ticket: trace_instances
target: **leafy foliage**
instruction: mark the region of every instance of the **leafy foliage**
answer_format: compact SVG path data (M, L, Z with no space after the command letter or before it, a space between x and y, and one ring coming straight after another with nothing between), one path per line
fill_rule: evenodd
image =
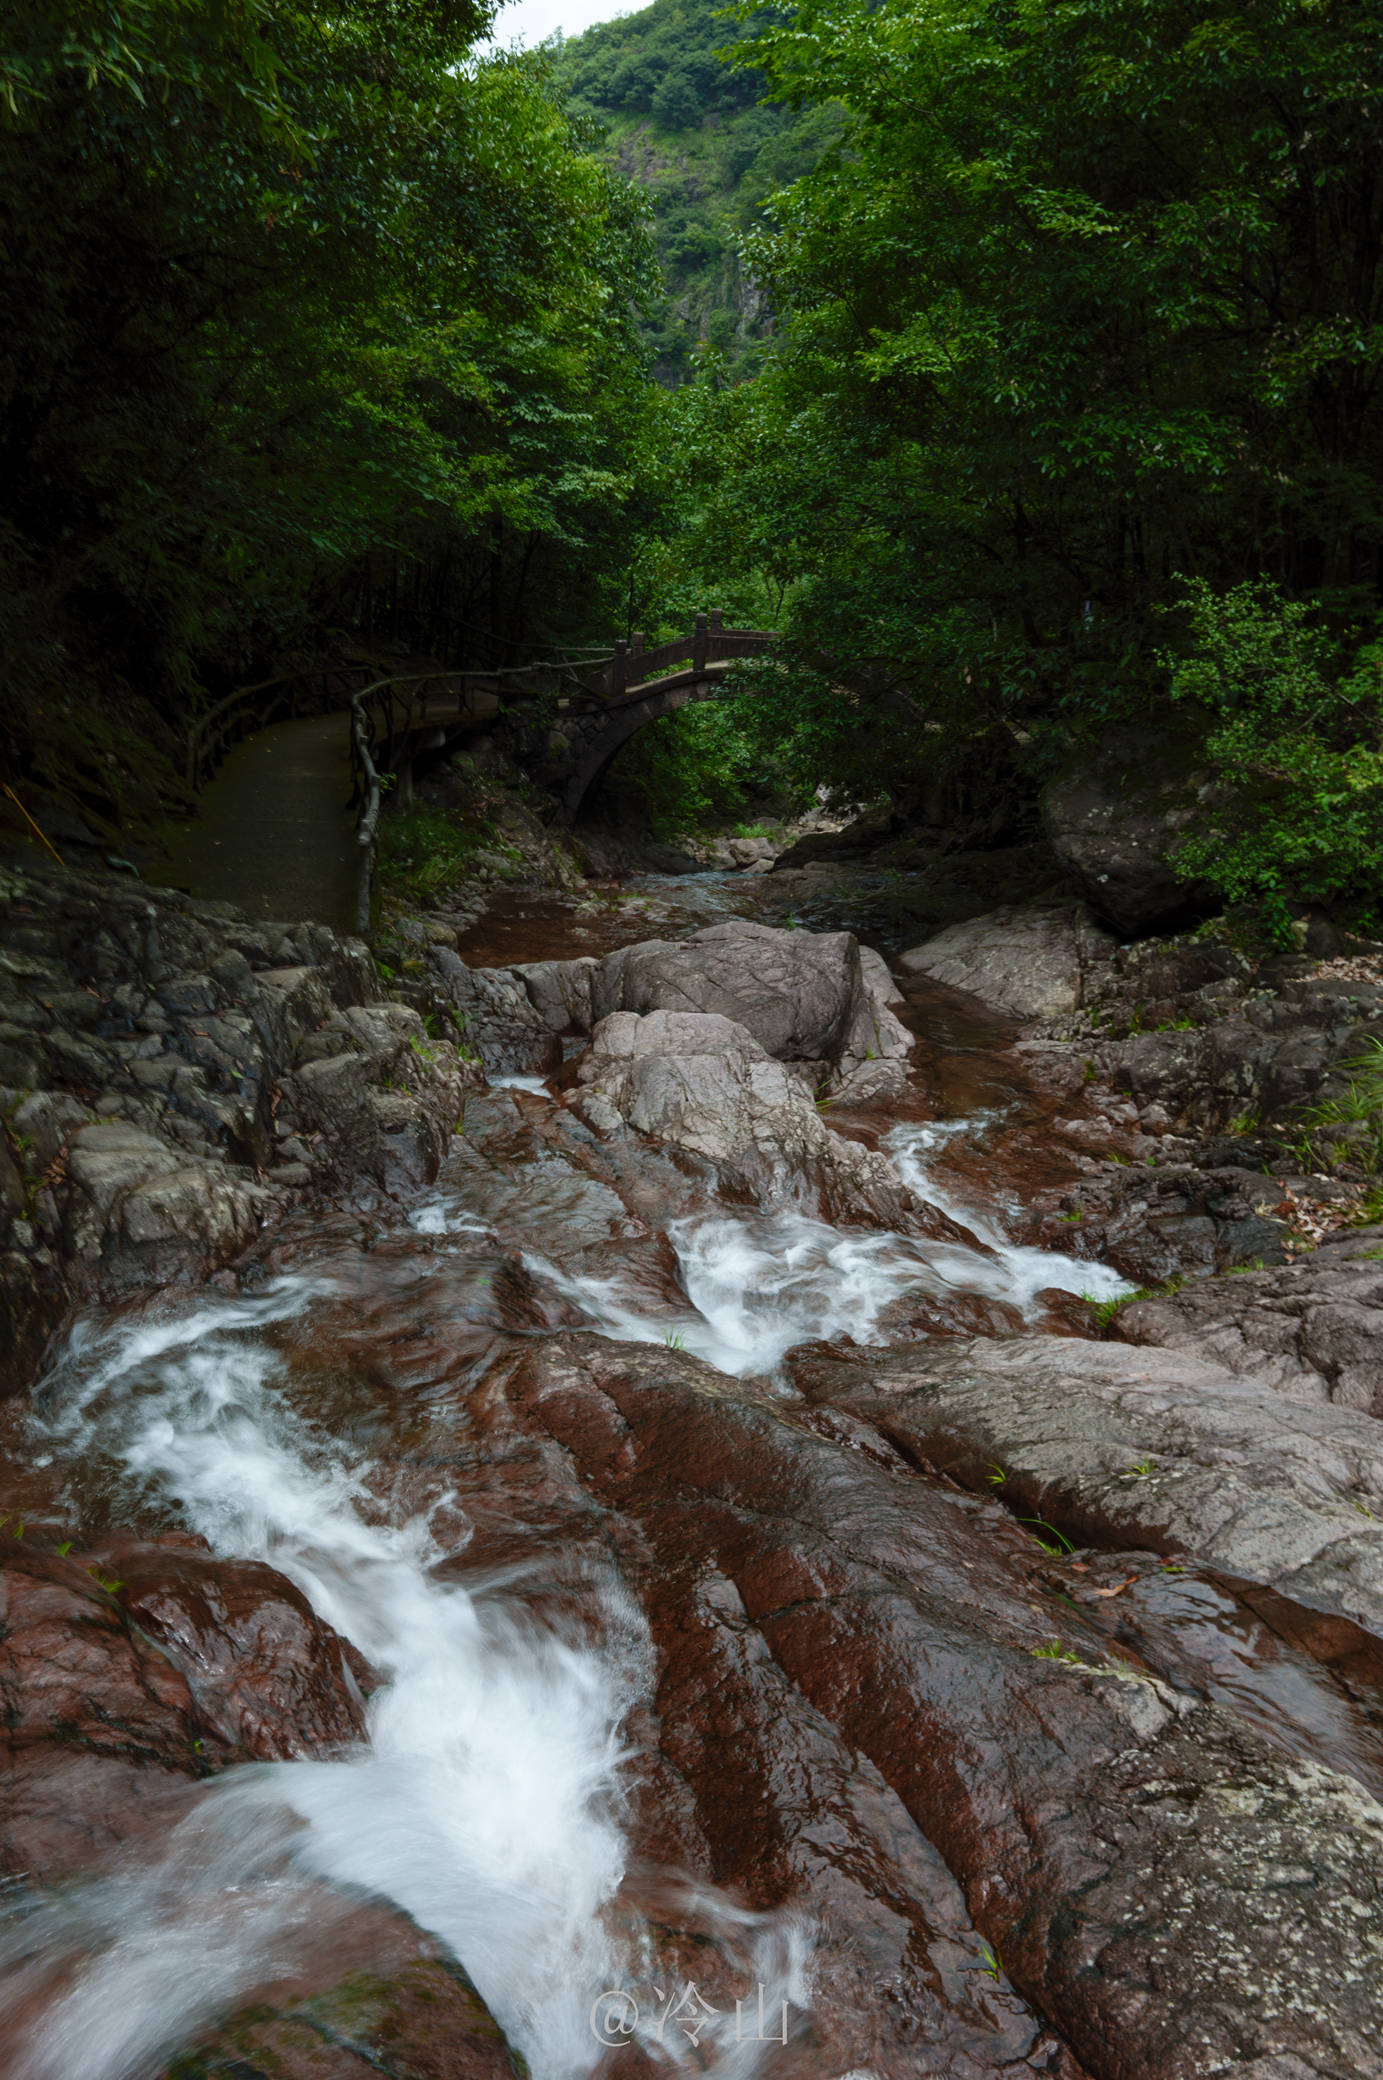
M1218 593L1267 579L1290 600L1311 602L1331 637L1359 642L1377 605L1383 523L1383 326L1378 301L1383 225L1372 203L1383 100L1383 19L1359 0L1234 0L1212 13L1193 0L980 0L803 0L765 19L737 50L787 106L841 104L849 113L841 144L773 203L773 223L749 239L746 263L793 318L787 347L756 386L752 410L775 428L748 498L778 509L801 564L788 606L798 639L856 700L909 699L948 743L963 730L977 771L1006 738L1036 777L1072 736L1122 714L1166 713L1165 610L1196 579ZM727 476L720 496L728 507L747 487Z
M1194 702L1211 717L1205 750L1224 787L1205 825L1178 848L1178 870L1214 885L1229 902L1254 901L1281 940L1289 939L1289 897L1348 904L1377 923L1383 874L1383 643L1366 644L1343 670L1305 602L1283 599L1272 586L1245 583L1217 595L1203 579L1189 587L1193 648L1188 656L1167 656L1173 697Z
M96 689L121 713L132 689L169 718L332 621L416 641L465 633L494 650L522 636L541 597L550 624L590 614L633 491L644 385L633 313L648 252L639 201L594 158L552 92L542 61L467 55L489 15L481 0L351 0L326 21L300 6L238 0L207 10L187 0L86 0L74 10L44 4L9 16L0 59L0 228L10 315L0 347L0 645L11 691L8 751L57 787L74 753L73 684Z
M740 263L739 239L760 221L771 196L812 167L840 133L842 112L833 106L792 111L762 103L763 76L752 68L731 68L723 59L750 30L727 20L718 0L656 0L636 15L590 29L554 51L555 77L578 114L598 120L605 134L603 157L638 183L651 199L653 234L666 292L650 310L645 329L658 379L669 384L688 381L708 349L740 380L762 367L774 320L761 287Z

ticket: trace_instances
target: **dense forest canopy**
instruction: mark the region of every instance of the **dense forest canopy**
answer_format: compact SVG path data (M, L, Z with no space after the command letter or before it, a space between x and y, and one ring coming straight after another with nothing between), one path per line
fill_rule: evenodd
M491 649L583 619L597 602L627 506L639 498L635 462L646 390L633 316L648 260L641 205L589 152L534 60L468 57L488 12L467 0L364 0L332 11L246 0L207 10L195 0L90 0L11 19L0 65L0 220L9 316L0 352L0 618L11 752L58 785L56 766L86 756L97 793L100 771L131 766L116 742L131 700L168 718L214 689L254 675L326 625L367 626L376 592L412 607L415 640L440 642L453 621Z
M951 777L1023 804L1074 743L1127 719L1190 738L1231 787L1187 855L1230 896L1375 899L1382 857L1379 619L1383 550L1383 18L1359 0L807 0L773 7L667 0L536 57L473 57L482 7L360 1L328 16L246 0L218 7L90 0L12 20L0 68L3 240L14 320L0 349L4 647L13 756L39 760L53 708L174 713L330 628L361 628L381 598L439 653L503 655L543 637L676 627L698 605L782 626L792 669L763 672L753 694L664 730L662 795L704 804L753 771L804 797L825 780L859 801Z

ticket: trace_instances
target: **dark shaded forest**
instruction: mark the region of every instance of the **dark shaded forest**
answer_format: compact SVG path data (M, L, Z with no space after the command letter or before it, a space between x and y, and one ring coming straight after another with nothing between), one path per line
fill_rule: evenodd
M1375 915L1383 866L1383 23L1366 0L1080 0L935 9L904 1L729 11L669 0L545 54L474 58L482 8L365 0L330 15L240 0L222 9L91 1L10 18L0 69L8 328L0 354L0 611L7 765L112 826L174 781L159 750L200 707L294 655L380 631L450 660L500 660L545 643L678 628L702 605L784 631L784 658L739 699L685 713L646 754L649 782L673 820L723 805L746 775L769 773L785 799L909 800L941 784L1016 816L1078 747L1132 725L1186 746L1215 782L1178 858L1187 876L1274 922L1300 900Z

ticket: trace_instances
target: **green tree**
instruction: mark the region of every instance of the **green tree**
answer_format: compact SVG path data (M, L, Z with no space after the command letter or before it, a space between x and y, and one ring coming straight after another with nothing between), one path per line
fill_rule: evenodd
M1378 206L1383 100L1383 16L1364 0L1030 0L800 0L737 48L788 105L842 103L850 117L840 145L774 201L775 224L749 241L749 265L793 315L790 347L768 378L789 443L819 462L815 525L801 502L803 575L791 602L799 638L851 686L889 688L987 760L1002 743L1038 763L1051 739L1167 698L1164 609L1193 577L1217 590L1269 578L1340 632L1365 628L1377 604L1383 548L1383 213Z
M602 596L586 565L618 560L622 505L633 493L627 405L643 384L634 311L647 249L638 201L598 163L552 91L544 60L470 57L489 10L477 0L352 0L330 16L254 0L207 9L190 0L87 0L74 10L45 4L9 22L0 55L0 235L9 319L0 348L0 637L8 694L5 751L54 789L75 786L90 814L117 822L119 786L173 717L330 624L371 626L501 648L527 634L541 595L544 623L582 622ZM142 722L144 750L120 733Z

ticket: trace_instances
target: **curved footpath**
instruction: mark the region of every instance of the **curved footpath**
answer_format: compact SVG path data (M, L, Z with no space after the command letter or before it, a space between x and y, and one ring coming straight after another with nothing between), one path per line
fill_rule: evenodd
M320 923L344 933L354 930L357 868L348 715L337 712L275 724L243 740L231 750L201 796L198 817L167 832L169 859L150 878L200 899L233 903L250 918Z

